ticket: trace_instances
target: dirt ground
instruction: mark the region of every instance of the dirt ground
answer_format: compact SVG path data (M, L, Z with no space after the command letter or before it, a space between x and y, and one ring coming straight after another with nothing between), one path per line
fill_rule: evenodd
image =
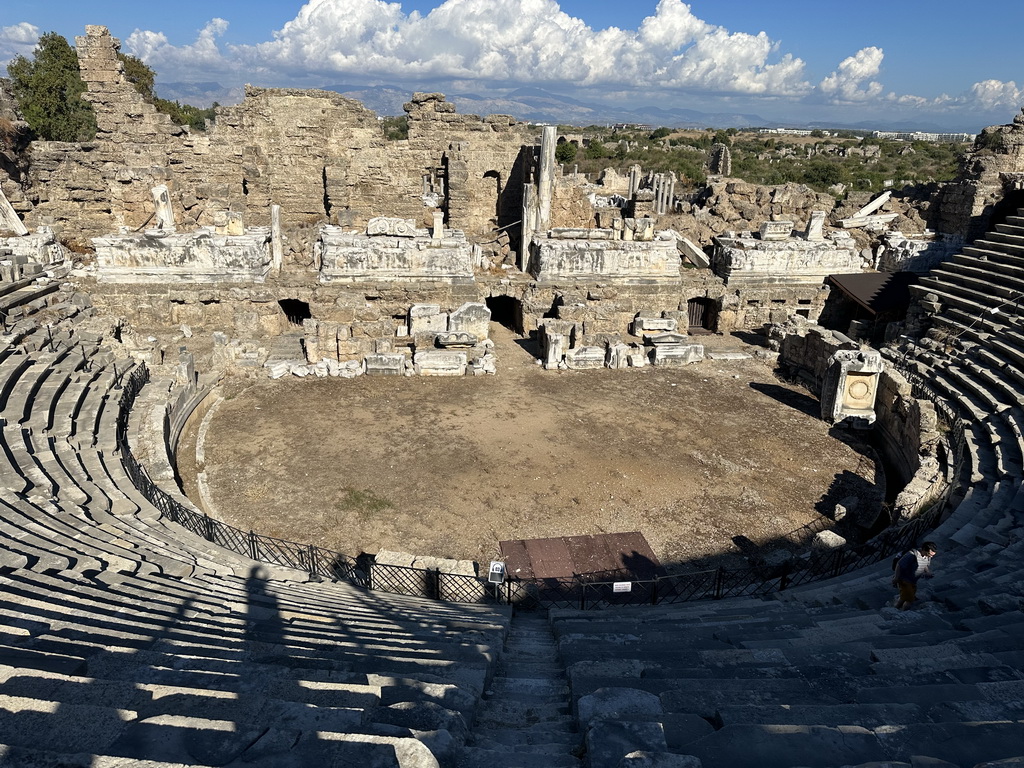
M227 381L204 443L212 509L207 511L239 527L354 554L389 549L485 562L498 555L499 540L640 530L669 570L685 569L709 558L764 545L809 522L847 495L877 496L874 461L854 443L837 439L817 416L817 401L800 389L777 380L768 364L759 360L711 360L681 368L544 372L529 352L531 343L492 323L499 367L497 376L452 378L254 379ZM183 439L178 458L187 493L195 500L195 430ZM733 337L703 337L709 350L738 345Z

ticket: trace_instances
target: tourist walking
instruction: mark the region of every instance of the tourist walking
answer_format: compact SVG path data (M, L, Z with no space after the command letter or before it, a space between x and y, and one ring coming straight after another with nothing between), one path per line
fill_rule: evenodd
M896 564L894 579L894 584L900 589L895 608L902 610L908 610L917 597L917 583L922 578L932 578L931 563L932 559L937 553L937 546L932 542L926 541L916 549L912 549L901 557Z

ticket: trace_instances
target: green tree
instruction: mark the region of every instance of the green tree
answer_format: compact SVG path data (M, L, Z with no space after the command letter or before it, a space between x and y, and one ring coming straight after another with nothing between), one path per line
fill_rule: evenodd
M596 139L592 139L585 149L584 156L590 159L601 159L609 156L609 153L603 143Z
M118 58L123 63L125 77L143 97L146 101L153 103L156 98L155 91L155 72L138 57L118 52Z
M48 140L73 142L91 140L97 131L95 115L91 105L81 97L87 88L80 77L77 54L64 37L53 31L41 36L31 59L18 55L7 66L13 90L22 114L34 133L41 138Z
M158 111L168 115L175 124L187 125L196 130L205 130L208 123L215 119L216 101L211 108L202 108L156 97L155 82L156 76L154 70L137 57L119 52L117 55L123 66L123 73L125 77L148 103L152 104Z
M555 152L555 158L557 163L562 164L566 164L574 162L576 158L578 149L577 145L567 141L557 145Z
M394 116L384 117L381 122L384 132L385 138L390 141L403 140L408 138L409 129L408 118L405 114L401 116Z
M656 140L668 137L672 132L670 128L666 127L659 127L650 134L649 138L652 140Z

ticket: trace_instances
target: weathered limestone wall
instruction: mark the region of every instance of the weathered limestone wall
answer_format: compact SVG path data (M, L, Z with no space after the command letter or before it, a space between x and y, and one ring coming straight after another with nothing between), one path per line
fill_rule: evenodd
M960 236L969 241L975 239L991 229L990 220L996 205L1008 194L1024 192L1024 112L1016 116L1010 125L987 127L977 138L974 149L963 158L958 181L947 185L943 191L937 228L943 233Z
M406 169L412 184L422 186L422 176L434 168L443 167L447 178L447 223L466 232L471 239L492 231L491 219L497 217L501 226L520 220L525 169L532 147L540 141L536 131L506 115L475 116L458 114L441 93L416 94L405 106L409 121L408 149L403 148L402 168Z
M842 334L798 320L793 320L784 324L774 325L768 329L769 346L780 352L779 365L787 374L802 381L816 396L820 396L826 380L830 360L838 351L858 351L861 345Z
M537 140L529 129L506 116L459 115L441 94L417 94L409 104L409 140L387 142L376 115L355 101L329 91L247 88L243 103L220 109L215 123L206 134L192 134L146 103L126 79L117 56L119 44L104 27L92 26L77 40L82 76L88 87L86 97L96 109L99 131L95 141L83 144L35 142L31 149L31 187L36 197L28 226L49 222L67 238L87 243L88 238L113 233L120 225L135 231L145 226L152 212L150 189L159 184L167 185L177 222L183 229L214 224L226 211L242 213L245 226L268 226L271 203L280 205L285 229L325 222L360 227L378 215L398 216L429 225L435 205L447 211L446 223L475 237L491 232L497 219L509 224L519 218L524 170L523 146ZM308 238L292 245L304 250Z
M895 471L905 487L906 502L912 501L912 496L923 499L938 476L938 465L935 454L941 436L938 430L935 408L930 402L913 398L911 384L898 372L890 368L881 376L876 403L877 420L876 427L880 447L888 462L891 471ZM912 483L920 473L919 483Z
M352 168L352 158L366 152L379 157L385 143L376 115L355 101L329 91L255 88L247 85L243 103L220 109L209 137L213 168L208 184L191 183L198 196L246 212L246 224L268 224L270 204L281 204L283 219L297 224L359 217L351 211L356 200L357 211L374 208L381 195L380 188L359 189L359 176ZM389 197L398 205L408 196L407 186L397 177Z
M456 308L468 302L483 301L478 291L472 284L368 283L341 286L308 281L301 284L266 283L261 285L216 286L211 285L82 283L99 309L113 315L121 315L130 306L132 326L147 330L187 325L196 336L220 331L234 338L268 340L285 333L302 333L302 326L290 322L278 302L289 299L308 303L312 319L351 326L354 338L377 339L394 338L413 304L431 303Z

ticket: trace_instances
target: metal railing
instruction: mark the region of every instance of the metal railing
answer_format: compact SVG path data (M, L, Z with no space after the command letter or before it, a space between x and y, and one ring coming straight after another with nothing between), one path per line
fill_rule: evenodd
M943 517L962 464L965 441L962 422L918 377L910 378L917 396L927 397L939 408L950 427L951 458L956 470L939 499L928 509L903 526L889 528L860 546L812 554L780 565L752 565L741 568L714 568L641 580L607 578L597 581L581 576L565 579L508 579L496 585L481 577L378 563L368 556L356 558L318 546L269 537L229 525L187 506L152 482L130 450L127 432L128 417L138 393L149 379L148 369L141 363L123 380L117 423L117 446L125 472L137 489L168 519L218 546L258 561L299 569L317 578L346 582L368 589L452 602L510 604L520 608L561 607L582 609L644 604L657 605L744 596L761 596L856 570L908 550Z

